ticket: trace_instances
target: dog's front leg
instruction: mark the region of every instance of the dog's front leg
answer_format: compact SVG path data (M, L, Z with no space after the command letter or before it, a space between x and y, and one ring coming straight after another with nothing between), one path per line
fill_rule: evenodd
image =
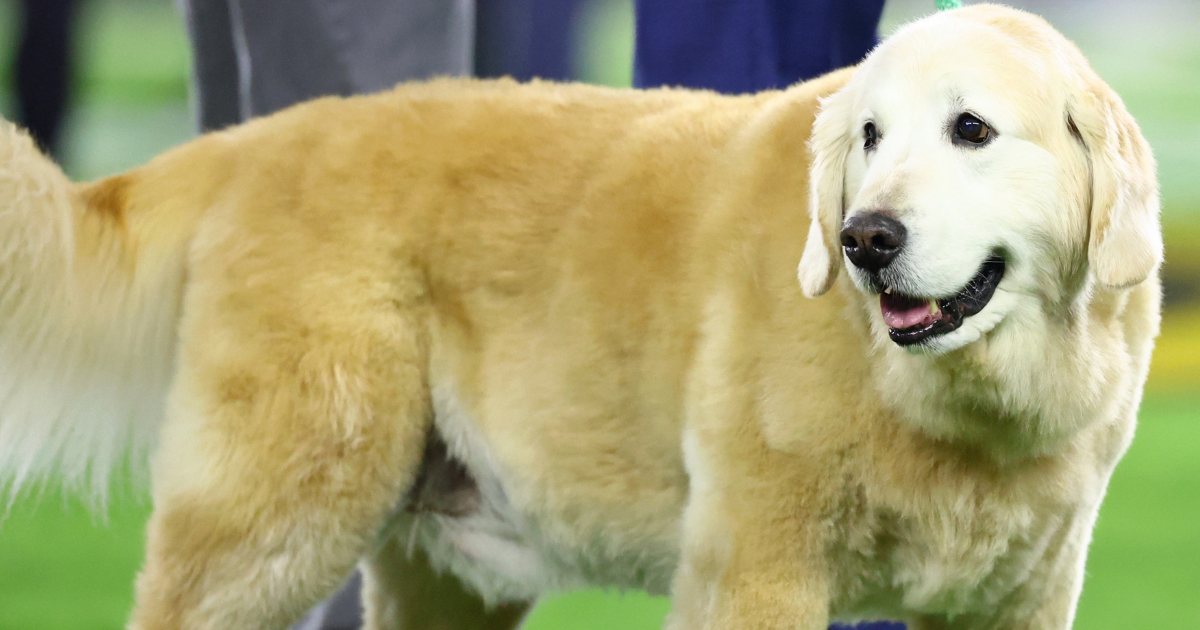
M708 583L700 575L692 575L683 581L678 580L671 612L666 625L666 630L824 630L829 624L828 597L822 578L764 573L733 574L728 572Z
M695 439L689 438L689 472L692 477L688 505L685 513L682 558L673 583L672 610L666 625L668 630L825 630L829 622L829 587L822 532L807 499L812 496L784 458L765 449L754 453L698 452ZM731 446L727 440L718 450Z

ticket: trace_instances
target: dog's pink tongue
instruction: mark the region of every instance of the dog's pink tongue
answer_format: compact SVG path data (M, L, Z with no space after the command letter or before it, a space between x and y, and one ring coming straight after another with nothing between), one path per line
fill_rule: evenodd
M934 319L933 304L932 300L920 300L897 295L884 293L880 297L880 306L885 323L892 329L906 329L918 325L932 323Z

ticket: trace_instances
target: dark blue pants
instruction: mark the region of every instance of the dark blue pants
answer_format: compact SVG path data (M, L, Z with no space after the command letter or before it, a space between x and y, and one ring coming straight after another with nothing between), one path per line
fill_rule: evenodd
M59 140L71 86L72 54L72 37L78 3L74 0L25 0L22 4L22 27L16 59L14 75L18 108L18 121L25 126L42 149L58 155L60 151Z
M635 82L638 87L677 86L712 89L733 94L781 88L860 61L877 42L877 27L885 0L637 0ZM876 623L859 625L857 630L903 630L903 624Z
M713 89L724 93L743 93L783 87L859 61L877 42L877 27L885 0L637 0L637 15L635 83L641 88L665 85Z

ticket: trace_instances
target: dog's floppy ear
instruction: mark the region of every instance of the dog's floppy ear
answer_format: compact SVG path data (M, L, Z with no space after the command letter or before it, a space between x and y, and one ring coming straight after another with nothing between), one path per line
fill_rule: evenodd
M1163 245L1159 214L1159 197L1155 162L1150 148L1119 96L1096 77L1068 104L1068 124L1073 125L1086 148L1091 166L1091 200L1088 257L1090 267L1099 281L1108 287L1119 288L1135 285L1145 280L1163 260Z
M804 294L810 298L822 295L832 286L840 271L842 263L842 253L839 234L842 226L845 198L845 183L846 161L854 142L851 111L852 100L848 86L822 100L809 143L812 158L809 179L809 206L810 224L805 247L798 267L798 277Z

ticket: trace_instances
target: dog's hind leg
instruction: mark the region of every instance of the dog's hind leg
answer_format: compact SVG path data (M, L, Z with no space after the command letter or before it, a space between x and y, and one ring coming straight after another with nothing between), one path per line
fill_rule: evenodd
M267 261L253 274L228 266L193 276L185 303L179 370L154 467L155 510L149 525L147 560L137 584L137 602L130 626L132 630L283 630L330 591L376 543L386 518L411 486L419 466L431 420L426 376L427 350L419 291L410 287L409 296L396 289L394 268L387 276L373 275L361 260L351 260L350 269L333 268L318 274ZM246 281L225 281L234 272Z
M518 626L531 606L527 603L507 603L488 608L481 598L466 587L453 574L436 572L431 566L425 553L420 547L409 549L402 539L392 538L363 566L364 586L363 595L366 630L512 630Z

